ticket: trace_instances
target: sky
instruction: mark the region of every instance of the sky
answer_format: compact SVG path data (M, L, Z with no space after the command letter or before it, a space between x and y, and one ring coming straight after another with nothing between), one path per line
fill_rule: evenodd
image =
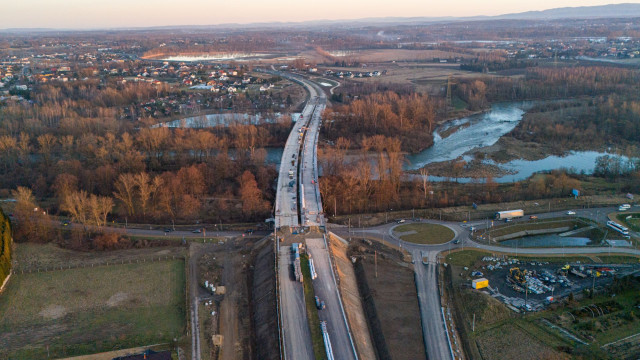
M210 0L1 0L2 16L0 22L0 28L50 28L81 29L189 25L211 25L231 23L281 22L317 20L355 19L373 17L421 17L495 15L534 10L542 10L561 7L600 5L612 3L612 0L538 0L534 1L510 0L330 0L246 0L234 1ZM627 3L640 3L640 0L628 0Z

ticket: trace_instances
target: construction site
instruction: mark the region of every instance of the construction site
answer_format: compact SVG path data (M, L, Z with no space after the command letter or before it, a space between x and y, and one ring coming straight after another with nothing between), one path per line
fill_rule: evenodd
M486 291L493 297L501 301L514 311L538 311L572 294L592 291L596 292L604 286L612 283L614 276L621 277L639 272L640 266L636 264L622 264L584 263L578 260L574 262L554 262L527 260L501 256L484 256L476 266L468 270L469 285L477 289L481 289L472 285L485 278L487 283L482 287L482 291Z

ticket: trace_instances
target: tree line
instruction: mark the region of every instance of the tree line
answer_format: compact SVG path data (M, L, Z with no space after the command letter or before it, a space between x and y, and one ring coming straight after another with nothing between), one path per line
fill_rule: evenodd
M0 287L4 281L10 273L11 268L12 252L12 231L10 219L4 213L0 208Z

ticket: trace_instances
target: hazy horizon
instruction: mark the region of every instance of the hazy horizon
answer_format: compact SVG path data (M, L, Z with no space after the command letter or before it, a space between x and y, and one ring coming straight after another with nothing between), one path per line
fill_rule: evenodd
M84 29L134 27L212 25L236 23L243 24L270 22L297 22L319 20L344 20L366 18L397 17L447 17L492 16L513 13L544 10L556 8L604 5L626 3L640 3L640 1L613 2L604 0L541 0L533 4L514 2L510 0L496 0L489 4L473 0L460 0L454 3L442 2L428 2L417 0L399 0L392 3L381 0L343 2L335 0L307 3L289 0L276 0L269 2L257 0L246 0L241 7L204 0L185 0L178 2L163 0L150 1L98 0L89 2L81 0L22 0L4 4L4 14L10 15L3 19L2 28L29 28Z

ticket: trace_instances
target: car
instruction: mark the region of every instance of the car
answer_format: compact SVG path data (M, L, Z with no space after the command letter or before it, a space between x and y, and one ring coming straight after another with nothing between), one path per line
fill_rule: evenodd
M190 232L194 233L201 233L202 231L202 229L195 229Z
M509 218L507 218L506 217L505 222L512 222L513 220Z
M455 239L453 243L456 244L460 243L460 241L461 240L457 239L456 240Z
M164 231L166 233L167 233L174 231L170 228L165 228Z
M570 211L572 210L568 211L567 210L566 215L576 215L576 212L574 211Z
M252 229L247 229L245 232L245 234L251 234L255 231Z
M528 217L530 218L528 219L536 220L534 219L538 219L538 217L534 215L532 215Z
M398 223L396 224L401 224L405 223L405 220L404 219L401 219L396 221Z

